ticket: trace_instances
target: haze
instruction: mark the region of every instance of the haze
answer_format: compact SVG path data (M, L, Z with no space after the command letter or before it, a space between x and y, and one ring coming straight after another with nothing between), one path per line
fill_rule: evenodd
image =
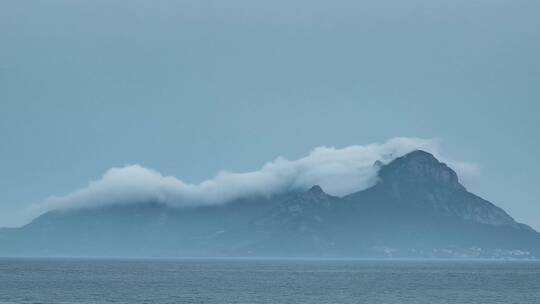
M18 226L29 220L27 207L86 186L90 180L98 180L108 169L136 163L190 183L198 183L222 171L251 172L279 156L294 160L307 155L315 146L342 147L382 142L397 136L440 139L444 157L477 164L481 174L466 185L469 189L508 211L515 219L540 229L539 149L540 75L540 2L522 1L511 7L507 1L344 1L273 1L269 2L237 1L132 1L128 7L117 1L51 1L43 2L3 1L0 7L0 226Z

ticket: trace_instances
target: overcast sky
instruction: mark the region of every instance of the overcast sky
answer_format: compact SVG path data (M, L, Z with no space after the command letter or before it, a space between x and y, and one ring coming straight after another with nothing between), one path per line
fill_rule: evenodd
M220 170L239 172L253 171L279 156L293 160L306 156L314 147L363 145L400 136L440 139L446 157L479 165L481 175L467 184L468 189L500 206L517 219L540 229L540 117L540 1L526 1L415 1L247 1L98 1L0 1L0 226L18 226L28 219L24 208L53 196L62 196L99 179L109 169L135 163L193 184L212 177Z

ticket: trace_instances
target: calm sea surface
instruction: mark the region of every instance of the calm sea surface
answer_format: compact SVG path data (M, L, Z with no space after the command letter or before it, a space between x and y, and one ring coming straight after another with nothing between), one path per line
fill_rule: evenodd
M447 303L490 303L540 303L540 262L508 262L394 261L234 260L148 260L60 259L0 259L0 303L295 303L326 303L424 303L428 304Z

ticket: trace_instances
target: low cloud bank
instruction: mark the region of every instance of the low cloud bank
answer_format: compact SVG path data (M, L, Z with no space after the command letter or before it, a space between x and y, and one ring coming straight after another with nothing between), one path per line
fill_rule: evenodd
M198 184L190 184L171 176L164 176L158 172L138 165L130 165L123 167L109 169L99 180L90 182L85 188L76 190L64 196L48 198L44 203L33 206L32 211L38 214L55 209L90 207L111 204L125 204L145 202L158 202L180 207L184 206L222 204L242 197L262 195L267 196L293 190L306 189L316 184L320 185L327 193L340 196L368 188L377 182L377 167L372 165L378 160L385 164L398 157L417 149L428 151L457 171L460 178L466 180L478 174L478 169L475 164L447 159L440 154L438 141L432 139L410 138L399 137L391 139L381 144L355 145L339 149L331 147L317 147L305 157L295 160L290 160L280 157L266 164L260 170L244 173L220 172L215 176Z

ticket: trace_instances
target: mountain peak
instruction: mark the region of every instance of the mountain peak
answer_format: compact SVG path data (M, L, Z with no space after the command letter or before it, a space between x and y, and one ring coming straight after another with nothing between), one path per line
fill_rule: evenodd
M422 150L415 150L413 151L408 153L403 156L403 157L408 158L412 158L423 159L427 161L434 161L438 162L438 161L434 156L434 155L426 151Z
M323 189L319 185L315 185L311 187L308 191L310 193L316 194L320 194L324 193Z
M417 210L412 212L427 214L431 212L433 216L441 215L454 217L473 222L498 226L505 225L515 225L515 221L503 210L467 191L459 182L456 172L428 152L417 150L393 160L388 164L381 167L379 173L380 183L373 187L380 196L379 200L383 202L399 202L401 210Z
M455 188L459 188L463 187L459 183L457 175L450 167L436 159L432 154L422 150L416 150L397 158L388 164L382 167L378 175L384 183L404 183L408 184L412 183L417 184L443 185Z

